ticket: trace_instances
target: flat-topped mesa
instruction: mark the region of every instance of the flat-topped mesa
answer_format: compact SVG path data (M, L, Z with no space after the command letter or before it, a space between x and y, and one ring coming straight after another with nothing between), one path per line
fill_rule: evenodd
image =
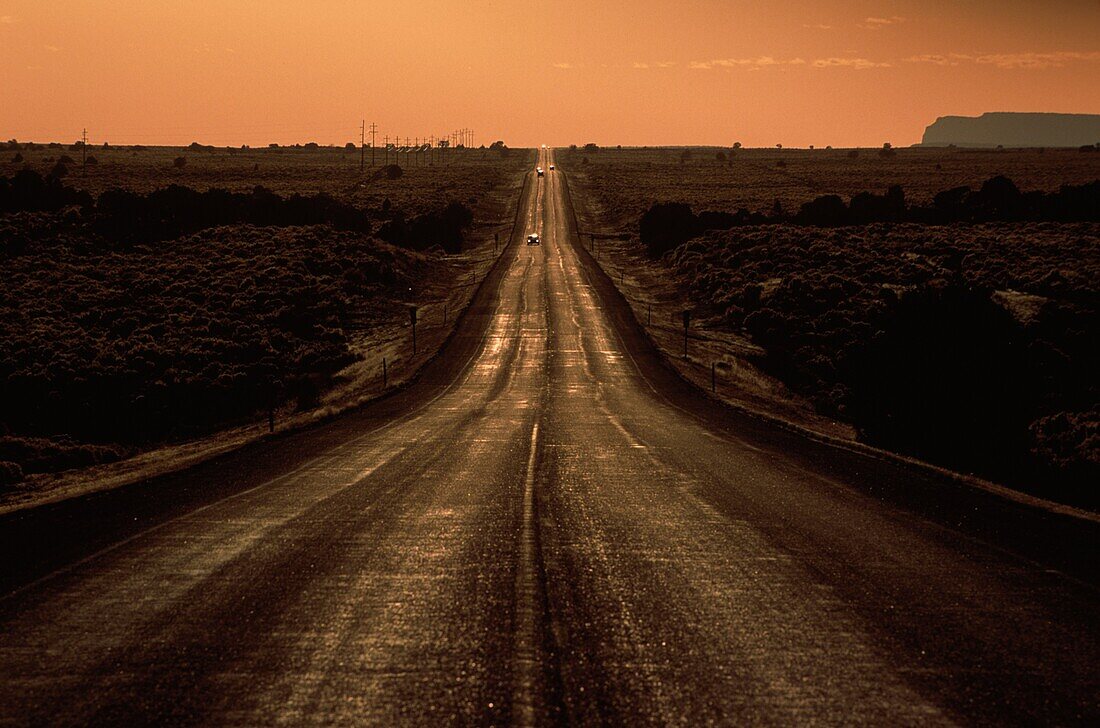
M1100 143L1100 115L1087 114L988 112L976 117L948 116L941 117L925 129L921 146L998 147L1077 147Z

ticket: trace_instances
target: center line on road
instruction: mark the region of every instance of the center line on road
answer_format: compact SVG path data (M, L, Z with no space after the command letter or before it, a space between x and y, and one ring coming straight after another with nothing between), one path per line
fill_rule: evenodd
M521 726L534 726L537 722L536 702L538 693L540 663L539 659L539 581L538 577L534 490L539 428L537 421L532 428L523 497L521 529L515 579L515 612L512 689L512 723Z

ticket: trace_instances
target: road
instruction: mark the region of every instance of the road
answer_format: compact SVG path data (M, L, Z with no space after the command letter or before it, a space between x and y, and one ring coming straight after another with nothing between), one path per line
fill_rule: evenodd
M896 464L845 453L725 409L681 382L661 363L576 239L563 174L528 179L523 225L460 324L456 337L413 387L352 415L149 483L0 519L5 564L0 586L0 723L21 724L570 724L669 725L820 724L1100 724L1100 604L1095 579L1059 563L1097 545L1095 530L1062 539L1057 517L1044 528L1012 528L1013 518L1046 523L1014 505L994 504L968 520L945 507L953 487ZM1050 553L1013 550L1029 538ZM531 230L542 235L541 247L521 244ZM539 163L548 168L554 152L542 150Z

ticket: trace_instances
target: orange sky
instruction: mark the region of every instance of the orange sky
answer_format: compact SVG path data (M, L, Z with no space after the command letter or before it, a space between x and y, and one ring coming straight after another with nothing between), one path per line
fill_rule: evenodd
M0 0L0 66L3 70L0 138L73 140L86 125L94 142L248 144L357 141L360 118L376 121L382 135L422 136L474 128L477 144L501 138L513 146L580 143L627 144L863 145L914 143L935 116L1000 110L1100 112L1100 0L911 0L744 2L733 0L534 0L425 0L388 3L345 0Z

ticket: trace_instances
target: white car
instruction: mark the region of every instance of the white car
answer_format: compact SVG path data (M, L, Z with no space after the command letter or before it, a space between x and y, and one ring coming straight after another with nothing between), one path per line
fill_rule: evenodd
M544 171L542 167L541 166L536 168L537 176L541 177L544 176Z
M548 166L551 171L555 170L555 165L552 164Z
M529 234L526 239L526 245L540 245L541 243L540 238L538 234Z

